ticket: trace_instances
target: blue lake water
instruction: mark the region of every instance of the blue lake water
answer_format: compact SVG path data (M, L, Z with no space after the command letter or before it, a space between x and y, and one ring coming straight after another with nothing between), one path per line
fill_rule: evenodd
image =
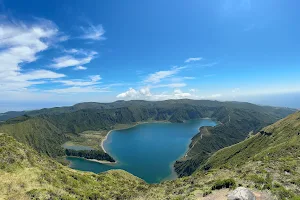
M70 167L78 170L89 171L98 173L112 169L123 169L143 179L149 183L157 183L163 180L173 179L177 177L173 167L174 162L186 153L192 137L199 132L199 128L203 126L215 126L217 123L209 119L200 119L198 120L190 120L183 123L153 123L141 124L128 129L112 131L104 143L104 148L113 158L117 160L118 164L103 164L86 160L81 158L68 157L67 159L72 162L71 163Z

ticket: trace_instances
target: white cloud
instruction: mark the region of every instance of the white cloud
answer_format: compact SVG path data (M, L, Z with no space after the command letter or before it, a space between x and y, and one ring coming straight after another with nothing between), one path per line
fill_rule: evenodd
M146 88L141 88L139 92L142 94L140 95L143 95L147 97L153 96L152 95L150 91L150 88L148 87L144 87Z
M58 80L52 81L56 83L61 83L67 86L87 86L96 85L100 83L99 80L101 80L101 79L100 75L96 75L92 76L89 76L89 80L76 79L74 80Z
M126 91L117 95L117 98L121 98L124 99L128 98L133 99L137 98L139 96L139 92L132 88L128 88L130 89Z
M151 88L162 88L166 87L171 88L178 88L187 86L187 84L185 83L170 83L168 84L160 84L151 86Z
M190 80L197 79L194 77L183 77L183 79Z
M216 75L217 74L208 74L204 75L204 77L212 77Z
M106 92L110 92L110 91L104 88L96 87L92 86L84 87L73 86L75 87L71 87L58 89L47 90L46 92L55 93L65 94L72 93L95 93Z
M72 48L70 49L64 49L64 52L68 54L75 55L84 55L88 56L91 55L95 55L98 53L94 51L84 50L86 49L80 49Z
M90 79L94 82L96 82L102 79L100 75L92 75L94 76L89 76Z
M81 28L84 33L80 38L84 39L97 40L101 40L105 39L103 35L104 35L105 31L102 25L99 25L95 26L91 24L90 25L89 27L81 27Z
M197 79L195 77L185 76L183 77L175 77L168 79L172 82L183 82L185 80L190 80Z
M73 48L71 49L65 49L64 52L74 54L78 53L80 51L77 49Z
M177 98L185 98L193 96L189 93L183 92L179 89L175 89L177 90L174 90L174 96Z
M203 59L200 57L192 57L187 59L186 58L185 63L187 63L197 61L199 61Z
M48 70L32 70L28 73L24 73L21 67L22 65L36 61L38 59L37 54L49 48L57 39L59 32L55 24L50 21L42 19L37 19L33 24L29 25L15 20L9 21L5 18L6 22L1 19L0 24L0 73L0 91L9 90L7 91L18 90L24 90L33 85L45 83L40 79L49 79L60 78L64 76L63 74L58 74Z
M172 93L169 93L169 94L165 92L157 94L152 94L149 87L145 87L138 90L136 90L132 88L128 88L130 89L126 91L117 95L117 98L124 99L129 99L127 100L134 99L155 100L175 99L188 98L193 97L192 94L185 92L183 92L179 89L175 89Z
M210 98L217 98L222 96L222 94L214 94L210 96L208 97Z
M76 70L86 70L88 68L83 66L79 65L81 66L77 66L73 69Z
M70 39L70 37L66 35L65 35L58 37L58 41L62 42L66 41Z
M97 52L91 51L93 52L89 52L86 56L82 57L78 57L76 58L73 56L69 55L63 56L56 58L53 59L54 64L50 65L54 68L58 69L75 66L78 66L90 63L92 59L94 59Z
M194 93L198 91L197 89L193 89L193 88L189 90L190 92Z
M17 79L30 80L49 79L53 79L65 77L65 76L66 75L57 73L47 70L36 70L34 71L22 74L16 77Z
M171 70L161 71L156 72L147 76L146 80L144 80L144 82L149 83L158 83L163 79L168 78L176 74L181 70L185 68L186 67L173 67Z
M208 63L199 65L199 67L211 67L218 64L218 62L211 62L213 63Z

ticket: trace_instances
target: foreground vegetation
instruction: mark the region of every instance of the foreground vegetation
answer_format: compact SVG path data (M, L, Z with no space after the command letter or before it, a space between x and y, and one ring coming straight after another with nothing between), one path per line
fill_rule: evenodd
M39 153L30 147L17 141L6 134L0 134L0 199L200 199L208 195L216 193L221 189L226 188L232 189L238 186L248 187L253 191L262 191L273 196L274 199L300 199L300 159L300 111L264 128L244 141L218 151L214 154L190 176L185 177L170 181L166 181L160 184L151 185L147 184L142 180L122 170L114 170L99 174L76 171L57 163L49 157Z

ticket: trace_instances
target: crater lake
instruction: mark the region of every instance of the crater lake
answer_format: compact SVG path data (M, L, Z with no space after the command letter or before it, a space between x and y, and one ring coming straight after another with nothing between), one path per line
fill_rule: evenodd
M196 120L189 120L183 123L146 123L137 125L131 128L120 130L113 130L108 136L103 145L108 154L112 156L118 162L115 164L103 164L91 161L82 158L70 157L66 158L71 162L70 167L74 169L85 171L91 171L97 173L103 172L112 169L122 169L132 174L141 178L149 183L158 183L164 180L168 180L175 179L177 176L173 166L174 162L186 154L189 145L193 136L199 132L199 128L203 126L215 126L217 123L209 119L198 119Z

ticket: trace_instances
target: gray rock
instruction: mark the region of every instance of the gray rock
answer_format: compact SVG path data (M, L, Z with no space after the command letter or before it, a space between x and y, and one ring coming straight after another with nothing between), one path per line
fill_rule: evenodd
M254 194L248 189L243 187L239 187L237 188L233 191L228 194L228 200L256 200L256 198Z

